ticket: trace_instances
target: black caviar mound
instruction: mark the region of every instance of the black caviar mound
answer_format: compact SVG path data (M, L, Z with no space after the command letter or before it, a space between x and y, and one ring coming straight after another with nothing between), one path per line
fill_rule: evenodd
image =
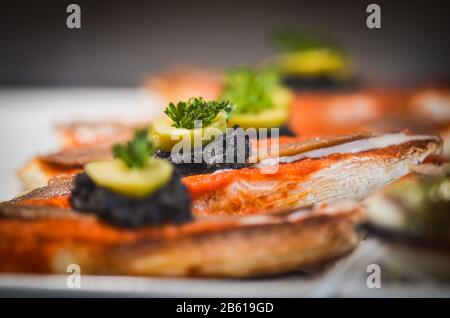
M227 169L238 169L246 167L248 165L246 162L250 155L250 147L249 136L244 134L245 131L236 126L231 129L227 129L226 133L216 137L214 141L200 148L195 149L188 153L173 154L169 152L165 152L160 150L155 153L156 157L166 159L170 161L175 165L176 169L182 176L186 176L199 174L210 173L218 170ZM231 162L227 162L227 154L229 159L232 158ZM200 158L197 162L194 159Z
M343 91L349 90L356 89L360 86L358 80L355 78L343 80L339 80L332 78L324 76L312 77L292 76L288 76L283 79L283 84L292 89L298 91L306 90Z
M96 185L88 175L84 173L78 174L75 179L75 184L71 194L70 201L73 208L81 212L96 214L101 219L116 226L123 227L137 228L142 226L169 223L181 223L186 222L192 219L190 208L191 201L186 187L181 182L181 178L175 170L172 176L168 183L148 196L143 198L130 198Z

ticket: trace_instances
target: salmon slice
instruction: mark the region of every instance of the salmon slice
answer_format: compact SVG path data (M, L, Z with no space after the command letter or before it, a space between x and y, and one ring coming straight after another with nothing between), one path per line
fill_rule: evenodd
M193 213L199 215L226 215L231 214L235 215L257 213L262 211L306 206L317 203L343 199L360 200L386 184L408 174L414 166L424 161L428 156L439 154L442 148L442 140L436 135L411 135L402 133L379 135L353 135L322 139L304 140L296 143L289 140L279 146L279 155L290 154L282 157L265 157L247 168L231 170L220 170L213 173L184 177L182 181L187 186L193 200Z
M212 174L191 176L183 178L193 198L193 213L198 214L246 214L260 211L293 207L301 207L322 202L344 199L361 200L383 186L409 173L412 167L423 162L429 155L438 154L442 151L442 142L439 137L431 135L409 135L402 133L380 135L304 152L292 156L266 159L250 168L227 171L218 171ZM275 169L273 173L266 173Z

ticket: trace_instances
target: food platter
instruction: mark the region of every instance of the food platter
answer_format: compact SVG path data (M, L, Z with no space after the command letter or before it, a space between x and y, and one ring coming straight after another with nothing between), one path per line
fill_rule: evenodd
M353 297L394 297L405 296L418 297L439 296L450 297L450 289L447 285L438 283L425 277L409 277L406 281L387 279L382 279L382 288L369 288L366 283L368 275L367 266L373 263L384 265L386 261L384 247L372 238L361 243L353 254L325 267L308 274L297 272L258 278L224 280L226 279L156 278L81 275L81 288L67 288L67 275L59 275L1 274L0 279L0 296L66 296L70 297L89 296L176 297L184 296L199 297L332 297L336 296ZM151 118L160 112L158 97L138 89L39 89L26 91L18 89L0 91L0 97L4 104L0 111L1 143L4 147L0 183L0 199L8 199L21 190L15 176L18 162L22 162L35 154L56 147L57 143L52 128L55 122L77 119L88 120L94 116L111 119L124 119L124 108L130 121L144 117Z

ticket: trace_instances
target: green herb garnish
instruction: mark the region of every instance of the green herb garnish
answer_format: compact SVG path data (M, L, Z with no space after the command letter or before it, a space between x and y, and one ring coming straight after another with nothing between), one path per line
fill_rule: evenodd
M139 129L134 132L134 138L130 141L125 144L117 144L113 146L113 153L115 157L121 160L130 168L144 168L147 164L150 157L154 154L155 150L153 143L148 139L148 129Z
M273 32L271 40L275 48L281 51L290 52L296 52L319 49L328 49L342 52L344 51L341 45L340 45L335 41L324 35L316 33L303 31L287 29L283 29L281 30L277 30Z
M197 121L201 122L201 126L205 127L212 122L221 111L230 112L232 108L232 106L228 100L214 101L206 101L201 97L194 97L196 98L191 98L186 102L181 101L176 104L171 103L166 107L165 112L172 121L172 126L178 128L184 128L189 129L200 128L195 126Z
M272 69L266 69L258 71L247 68L229 70L225 75L224 85L221 98L230 101L235 105L234 112L239 113L258 113L266 109L273 107L274 103L271 96L272 91L280 86L280 78L278 73Z

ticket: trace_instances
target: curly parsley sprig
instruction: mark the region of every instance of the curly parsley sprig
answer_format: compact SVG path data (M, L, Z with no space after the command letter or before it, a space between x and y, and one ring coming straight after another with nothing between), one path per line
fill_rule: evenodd
M230 112L232 108L232 106L229 101L225 100L217 101L206 101L200 97L193 98L190 98L187 102L181 101L176 104L171 103L166 107L165 112L172 121L172 126L178 128L195 129L195 121L201 121L203 127L204 127L211 123L214 119L221 111Z
M139 129L134 132L134 138L130 141L125 144L115 144L113 147L113 153L115 157L121 160L130 168L144 168L148 163L148 159L155 153L155 148L152 142L148 138L148 129Z

